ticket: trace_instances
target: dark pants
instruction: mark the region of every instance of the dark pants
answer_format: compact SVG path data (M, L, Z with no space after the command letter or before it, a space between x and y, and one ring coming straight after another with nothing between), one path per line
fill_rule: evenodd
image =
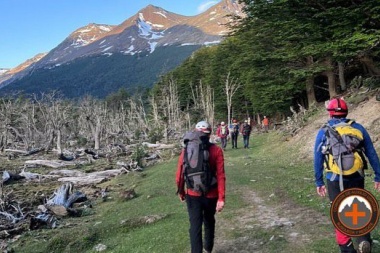
M249 146L249 135L243 135L244 147L244 148L248 148Z
M237 148L237 145L238 133L233 133L231 134L232 148L236 147L234 148Z
M203 253L203 246L205 250L211 252L213 248L214 244L215 226L215 214L216 210L217 198L212 199L204 197L195 197L187 195L186 198L187 206L189 215L190 227L189 231L190 235L191 253ZM202 224L204 224L204 246L202 240Z
M329 198L331 202L339 195L340 191L339 182L337 181L333 181L327 180L327 186ZM365 189L364 188L364 178L359 176L359 177L354 178L351 180L344 180L344 189L357 188ZM340 231L336 230L336 238L337 242L339 245L343 245L350 241L350 237L347 236L343 234ZM371 242L371 238L370 233L369 233L359 237L355 237L357 238L357 242L359 243L364 240L367 241Z
M227 144L227 137L221 137L221 146L224 150L226 148Z

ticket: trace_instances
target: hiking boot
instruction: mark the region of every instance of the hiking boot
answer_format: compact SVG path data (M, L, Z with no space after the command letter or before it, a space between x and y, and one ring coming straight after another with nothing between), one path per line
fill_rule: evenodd
M358 253L370 253L371 251L371 243L368 241L361 241L358 246Z
M354 247L352 241L350 241L344 245L339 245L341 253L357 253L357 252Z

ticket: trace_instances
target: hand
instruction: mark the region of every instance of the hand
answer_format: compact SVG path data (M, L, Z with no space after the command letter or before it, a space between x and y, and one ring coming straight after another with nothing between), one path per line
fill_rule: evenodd
M179 198L181 202L184 202L186 198L184 194L179 194Z
M326 191L327 193L326 188L323 184L323 186L317 187L317 194L322 197L325 197L326 195Z
M380 182L375 182L374 187L379 193L380 191Z
M221 212L223 210L225 202L223 201L218 201L216 206L216 210L217 212Z

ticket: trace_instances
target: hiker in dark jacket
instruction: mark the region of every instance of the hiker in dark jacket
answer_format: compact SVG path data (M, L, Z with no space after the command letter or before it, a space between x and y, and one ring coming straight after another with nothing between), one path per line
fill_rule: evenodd
M179 197L182 202L186 200L190 224L190 233L191 253L202 253L204 248L206 252L211 253L214 245L215 225L215 212L221 212L224 207L225 199L225 182L224 159L222 148L214 144L208 143L209 158L208 158L210 170L212 171L216 178L216 187L211 188L205 195L186 187L184 180L184 158L185 148L182 152L178 160L176 176L176 181ZM205 133L209 139L211 132L211 127L205 120L197 123L195 130ZM204 226L204 240L202 240L202 223Z
M245 120L241 128L241 132L243 136L244 146L244 148L249 148L249 140L251 132L251 128L252 129L249 123L248 124L248 120Z
M322 152L322 148L326 142L326 137L325 130L320 129L316 137L314 152L314 165L315 179L317 194L321 196L326 196L327 191L331 202L334 200L341 191L340 183L339 180L343 180L344 189L356 188L360 188L364 189L364 173L361 171L357 171L350 175L346 176L342 176L342 179L334 173L330 171L326 171L327 190L323 178L323 173L324 169L328 169L325 162L325 156ZM360 130L363 136L363 140L361 144L365 155L368 159L375 173L374 182L375 180L374 186L377 191L380 191L380 164L378 156L367 131L361 124L354 122L350 125L356 129ZM336 240L340 248L341 252L350 253L367 253L371 252L371 246L372 242L370 233L357 237L358 243L358 248L356 252L350 237L336 229L335 228ZM333 98L329 103L327 107L330 117L328 124L332 126L342 122L351 122L346 117L348 113L348 108L346 103L343 99L337 98Z
M231 129L231 136L232 148L236 148L237 150L237 141L239 133L239 128L240 128L239 124L235 118L233 121L233 123Z

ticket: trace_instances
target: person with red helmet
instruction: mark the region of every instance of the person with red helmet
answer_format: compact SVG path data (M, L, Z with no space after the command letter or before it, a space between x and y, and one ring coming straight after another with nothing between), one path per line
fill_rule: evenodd
M222 149L209 141L212 129L209 123L205 121L201 121L196 124L195 131L201 132L207 135L202 140L202 145L206 145L208 152L208 169L212 172L213 178L215 178L213 186L206 192L200 192L190 187L187 181L185 171L185 162L187 159L185 155L186 148L183 149L178 160L176 175L177 192L181 201L186 201L190 224L190 228L189 231L190 235L191 253L203 253L203 247L206 252L211 252L214 246L215 224L215 213L223 211L225 200L225 182L226 180L224 166L224 157ZM204 227L204 240L202 240L202 224Z
M360 188L364 189L364 177L365 175L361 169L348 175L342 172L338 175L332 171L326 158L329 154L324 151L324 147L328 146L328 138L326 128L321 128L316 137L314 149L314 169L317 195L324 197L327 193L331 202L335 201L334 200L343 189ZM352 120L346 118L348 113L348 107L346 102L341 98L333 98L328 103L327 108L330 118L327 123L327 127L336 127L340 125L348 125L360 131L362 138L359 144L361 148L358 152L365 155L368 159L374 171L375 176L374 179L374 186L377 191L380 191L380 165L379 158L374 147L371 139L366 129L360 124ZM372 241L371 238L370 233L357 237L358 246L357 250L355 249L350 236L344 234L337 229L335 229L336 239L342 253L357 253L370 253ZM325 176L327 184L327 189L323 178L324 170L326 171ZM366 162L362 165L366 168ZM341 163L339 166L342 167Z

